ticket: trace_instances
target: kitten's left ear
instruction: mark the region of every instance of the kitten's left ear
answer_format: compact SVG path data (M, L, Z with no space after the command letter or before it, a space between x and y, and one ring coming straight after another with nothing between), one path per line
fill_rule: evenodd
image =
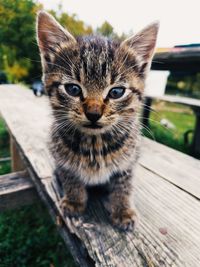
M131 49L133 53L143 65L145 63L150 63L152 58L156 43L159 26L159 22L156 22L149 25L135 35L127 39L121 43L120 47L126 50L127 48L131 53Z

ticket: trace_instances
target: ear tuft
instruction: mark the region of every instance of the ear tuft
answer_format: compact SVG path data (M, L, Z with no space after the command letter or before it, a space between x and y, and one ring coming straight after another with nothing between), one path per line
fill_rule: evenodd
M76 41L74 37L56 21L54 17L48 13L44 11L41 11L38 13L36 26L37 32L37 38L39 47L41 52L44 53L49 51L49 49L54 47L60 43L64 41L67 42L75 43Z
M122 42L121 47L126 47L129 49L133 49L135 54L139 56L139 57L143 62L143 63L147 62L148 63L150 62L155 48L157 37L158 32L159 28L159 22L154 22L146 27L138 33Z

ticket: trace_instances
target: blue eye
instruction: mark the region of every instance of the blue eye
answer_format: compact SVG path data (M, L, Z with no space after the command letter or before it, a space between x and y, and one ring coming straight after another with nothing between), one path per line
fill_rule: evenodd
M111 89L108 94L108 97L113 99L117 99L121 97L122 97L125 92L125 88L121 87L115 87Z
M65 84L64 86L67 93L72 96L76 97L81 95L81 90L80 86L79 86L75 84Z

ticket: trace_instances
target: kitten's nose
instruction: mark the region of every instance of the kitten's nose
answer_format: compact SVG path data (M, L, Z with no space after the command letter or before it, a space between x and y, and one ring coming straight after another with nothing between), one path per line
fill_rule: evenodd
M96 100L91 100L87 102L84 106L85 116L86 114L87 119L91 121L93 123L95 123L101 118L102 114L102 106L100 102Z
M86 116L88 120L89 120L93 123L95 123L100 119L102 115L100 113L94 112L90 112L88 113L89 112L85 113Z

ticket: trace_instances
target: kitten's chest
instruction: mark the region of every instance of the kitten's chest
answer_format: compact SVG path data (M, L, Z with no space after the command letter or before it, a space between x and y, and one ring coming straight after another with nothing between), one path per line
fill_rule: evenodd
M69 137L62 138L62 142L59 142L60 138L58 138L58 142L56 142L56 153L59 164L64 165L68 169L69 169L77 176L86 184L91 185L103 184L109 181L110 176L116 171L125 170L130 167L131 162L133 155L134 139L130 136L125 135L118 139L109 134L102 136L76 136L72 139Z
M115 139L105 140L101 137L95 137L97 136L86 139L84 139L80 142L79 151L76 163L76 170L80 178L84 183L92 185L98 184L102 184L108 182L111 175L116 171L123 170L130 166L131 157L131 152L132 142L126 138L119 140ZM69 164L72 166L72 162Z
M114 153L109 155L105 155L104 156L102 152L98 153L95 153L95 152L91 150L90 155L86 156L88 157L79 156L79 161L78 159L77 166L78 174L81 180L85 183L90 185L103 184L109 181L109 179L113 172L119 170L122 166L123 164L121 160L120 161L121 157L120 155L114 155Z

